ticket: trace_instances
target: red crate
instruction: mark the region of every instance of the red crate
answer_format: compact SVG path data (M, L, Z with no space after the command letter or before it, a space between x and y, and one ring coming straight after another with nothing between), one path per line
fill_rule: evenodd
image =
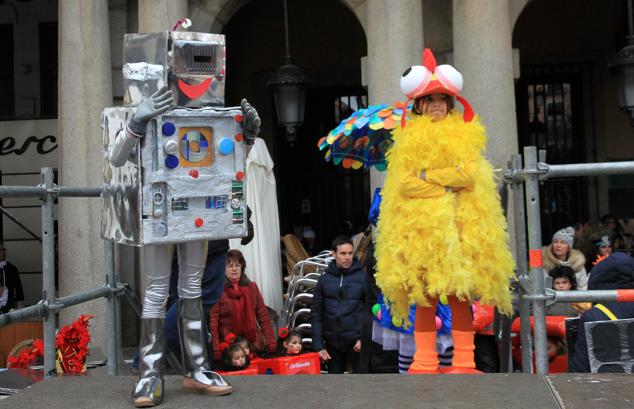
M249 366L248 368L242 370L232 371L215 371L224 376L243 376L254 375L258 375L258 368Z
M258 363L260 374L266 373L270 373L278 375L288 375L307 374L316 375L321 374L319 354L314 352L291 356L286 356L263 360Z

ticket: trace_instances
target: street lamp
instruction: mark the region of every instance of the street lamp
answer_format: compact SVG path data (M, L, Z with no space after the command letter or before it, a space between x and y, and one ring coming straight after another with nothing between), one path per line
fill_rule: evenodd
M290 54L288 27L287 4L287 0L283 0L286 54L283 58L283 65L277 69L272 79L267 85L272 88L279 125L285 128L287 140L291 146L295 143L297 130L304 120L304 110L305 106L306 92L309 82L307 77L301 68L293 64Z
M630 115L630 122L634 127L634 30L632 6L632 0L628 0L627 6L628 8L628 28L627 45L623 48L619 50L608 67L617 78L619 89L619 101L620 109Z

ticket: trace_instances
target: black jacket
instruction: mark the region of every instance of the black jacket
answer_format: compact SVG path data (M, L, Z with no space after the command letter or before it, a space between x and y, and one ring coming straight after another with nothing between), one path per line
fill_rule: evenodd
M588 290L601 290L634 289L634 258L624 253L616 252L596 265L590 272L588 283ZM591 370L589 361L585 329L585 323L590 322L607 320L610 318L598 308L594 307L580 315L579 327L574 347L574 352L570 358L569 371L575 373L587 373ZM634 318L634 302L600 302L619 319Z
M317 351L324 349L326 344L331 348L342 350L350 349L357 340L361 339L367 290L367 275L362 269L360 263L355 260L350 268L344 270L337 267L334 261L330 263L327 270L319 279L315 289L312 304L312 318L311 322L313 349Z
M626 289L634 289L634 258L624 253L619 252L615 252L595 266L589 273L588 286L588 290L603 290Z

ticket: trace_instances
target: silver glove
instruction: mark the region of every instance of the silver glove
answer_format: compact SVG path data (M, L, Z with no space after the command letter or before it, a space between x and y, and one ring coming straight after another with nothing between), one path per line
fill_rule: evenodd
M173 93L165 85L150 96L148 96L149 92L149 88L148 84L145 84L142 91L143 98L142 102L138 105L134 114L128 123L128 129L135 134L140 136L144 135L147 124L152 118L168 111L174 104Z
M261 121L258 113L256 109L252 107L250 103L246 99L242 99L241 103L241 107L243 114L243 125L244 135L246 139L246 144L253 144L257 136L259 135L261 126Z

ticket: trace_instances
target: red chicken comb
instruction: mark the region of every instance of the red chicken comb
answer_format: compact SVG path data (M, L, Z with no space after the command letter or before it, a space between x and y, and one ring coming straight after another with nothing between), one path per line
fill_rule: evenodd
M437 64L435 57L433 53L430 48L425 48L424 51L422 61L423 59L423 65L429 69L429 71L434 72L436 68Z

